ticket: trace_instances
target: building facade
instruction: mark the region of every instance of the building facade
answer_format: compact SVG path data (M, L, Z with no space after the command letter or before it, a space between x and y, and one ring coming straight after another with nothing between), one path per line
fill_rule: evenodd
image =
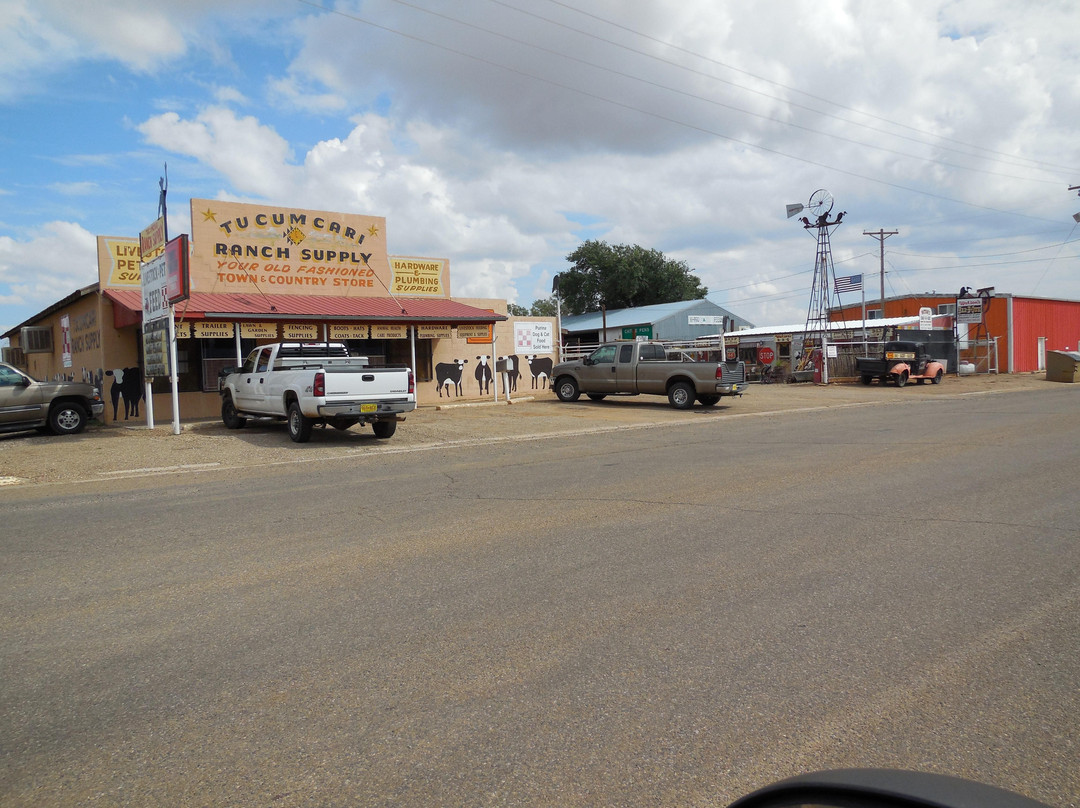
M556 357L556 318L508 318L505 300L453 298L450 293L450 268L448 259L390 255L386 248L386 222L380 217L193 199L186 295L172 306L176 345L180 419L210 418L219 412L218 375L223 368L238 365L255 346L276 341L341 341L376 365L404 365L415 369L418 403L495 397L496 365L501 358L513 388L524 377L529 389L546 387L545 362ZM5 358L40 379L80 379L98 384L107 403L106 422L143 419L148 389L156 412L170 411L171 382L166 374L147 380L147 343L144 338L143 251L138 238L98 237L98 282L77 291L6 333Z

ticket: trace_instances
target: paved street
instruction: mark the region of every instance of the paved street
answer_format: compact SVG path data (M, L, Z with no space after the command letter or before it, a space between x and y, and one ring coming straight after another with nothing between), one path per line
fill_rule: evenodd
M1008 394L904 399L730 418L698 413L602 431L394 445L398 451L339 451L316 462L299 453L259 465L214 466L192 450L187 471L0 487L4 529L0 547L0 801L6 805L717 805L770 780L811 769L856 765L926 769L984 780L1065 808L1080 804L1080 508L1072 491L1080 444L1072 384ZM262 441L256 430L228 440Z

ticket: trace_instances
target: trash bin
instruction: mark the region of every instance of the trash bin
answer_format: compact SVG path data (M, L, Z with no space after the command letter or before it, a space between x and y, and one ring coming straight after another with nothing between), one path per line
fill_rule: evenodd
M1046 364L1046 381L1051 381L1071 383L1080 382L1080 352L1074 351L1051 351L1047 353Z

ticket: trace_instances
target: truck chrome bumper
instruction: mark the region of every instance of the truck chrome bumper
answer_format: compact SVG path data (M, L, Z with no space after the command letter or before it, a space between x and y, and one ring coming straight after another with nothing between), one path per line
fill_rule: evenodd
M320 417L329 418L339 417L374 416L390 415L410 412L415 409L415 402L405 401L382 401L380 402L344 402L321 405L318 409Z

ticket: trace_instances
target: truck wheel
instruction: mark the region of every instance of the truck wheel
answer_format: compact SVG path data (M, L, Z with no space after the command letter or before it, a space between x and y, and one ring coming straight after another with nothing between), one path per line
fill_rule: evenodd
M873 379L872 375L866 374L862 374L860 378L861 383L868 386L872 383Z
M586 395L590 400L595 401L602 401L606 398L606 394L598 393L590 393Z
M943 378L943 370L939 369L935 375L932 379L932 384L940 384Z
M87 413L83 406L75 402L60 402L51 408L49 414L49 428L54 434L59 435L75 434L83 431L87 422Z
M222 420L226 428L232 430L244 428L247 419L239 415L230 396L224 396L222 403L221 414Z
M301 443L306 442L310 439L313 425L313 421L302 414L298 403L294 401L290 405L288 410L287 423L290 438L295 442Z
M564 402L573 402L579 399L580 391L577 383L572 377L562 377L556 383L556 393L559 399Z
M896 377L896 386L900 388L904 387L908 380L908 374L905 372L900 372Z
M391 437L395 434L397 424L396 420L380 420L372 423L373 430L376 438L383 439L387 439Z
M668 392L669 403L676 409L684 410L692 408L695 400L695 391L690 385L684 382L677 382L671 386Z
M704 406L709 407L716 405L720 399L720 395L701 395L697 397L699 402Z

